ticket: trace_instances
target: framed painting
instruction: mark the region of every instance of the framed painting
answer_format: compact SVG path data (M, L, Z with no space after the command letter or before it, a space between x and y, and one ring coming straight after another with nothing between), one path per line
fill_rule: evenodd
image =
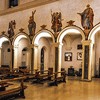
M72 61L72 52L66 52L65 55L65 61Z
M77 60L82 60L82 52L77 52Z

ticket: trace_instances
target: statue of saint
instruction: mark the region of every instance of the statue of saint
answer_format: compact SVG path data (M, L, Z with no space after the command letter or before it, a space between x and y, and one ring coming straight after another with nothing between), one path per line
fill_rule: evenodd
M9 26L8 30L9 38L13 37L14 35L14 31L16 24L15 20L9 22Z
M36 24L34 20L34 15L36 11L36 9L33 13L32 11L32 17L31 15L28 22L29 24L28 25L29 33L32 37L33 34L35 34L36 26Z
M88 29L92 29L93 27L93 20L94 14L92 9L89 4L88 4L86 9L81 13L77 13L81 16L81 23L83 28L87 30Z
M51 19L51 24L52 22L51 30L52 28L55 33L57 32L60 32L62 28L62 23L61 12L54 12L53 14L51 10L52 21Z

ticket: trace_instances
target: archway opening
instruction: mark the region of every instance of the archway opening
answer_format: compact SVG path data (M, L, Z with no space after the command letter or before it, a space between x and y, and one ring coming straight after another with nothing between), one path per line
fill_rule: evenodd
M2 43L1 56L1 67L6 67L10 68L11 62L12 59L10 58L12 58L10 45L9 41L5 41Z
M91 40L91 45L92 43L91 50L91 58L90 56L91 62L92 76L93 77L100 77L100 51L99 53L100 47L99 49L100 45L100 23L96 25L90 32L88 39Z
M40 32L37 34L36 35L33 42L34 44L37 48L35 48L34 53L34 59L35 57L34 61L35 65L33 66L38 66L34 69L37 69L43 72L42 70L48 70L48 68L54 68L54 56L53 58L54 53L53 50L54 52L53 45L54 41L54 37L52 33L46 30L45 30L41 32Z
M81 34L78 34L70 33L66 35L65 35L62 41L63 44L62 49L62 69L63 67L66 71L69 77L70 76L81 76L82 74L82 45L81 40L82 42L82 38Z
M27 68L31 70L31 61L30 60L31 56L31 52L29 48L30 43L29 39L26 35L22 34L20 35L18 35L15 39L13 43L14 43L14 67L17 68Z
M62 31L58 36L57 42L61 43L60 44L59 49L59 68L64 69L65 69L67 74L69 75L67 76L82 76L82 63L83 59L82 61L83 57L82 42L83 41L85 40L85 36L83 31L79 28L74 26L70 26L72 27L68 27L63 30Z
M11 60L11 50L10 45L11 45L8 38L6 37L1 37L0 40L1 54L0 53L1 59L0 63L1 67L10 68L12 58Z

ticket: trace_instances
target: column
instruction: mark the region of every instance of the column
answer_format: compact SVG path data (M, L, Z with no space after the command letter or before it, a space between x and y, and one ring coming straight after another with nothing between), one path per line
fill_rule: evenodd
M14 57L13 47L14 46L10 45L11 56L10 57L10 71L12 71L13 67L13 66L14 62L13 64L14 59L13 61Z
M35 70L39 69L38 64L38 46L36 45L34 45L34 70Z
M34 63L34 59L33 61L34 55L34 47L32 43L30 46L30 54L29 58L30 62L30 66L31 74L33 74L34 68L33 69Z
M84 41L82 42L83 46L83 53L82 58L83 56L82 63L82 80L89 81L91 81L92 77L91 70L92 72L91 68L92 70L91 62L92 64L92 49L93 45L89 39L88 41Z
M53 45L55 49L55 58L54 56L55 62L55 72L60 72L61 71L62 61L62 44L58 43L54 43ZM58 74L59 77L61 74Z
M18 46L14 46L14 68L18 68Z

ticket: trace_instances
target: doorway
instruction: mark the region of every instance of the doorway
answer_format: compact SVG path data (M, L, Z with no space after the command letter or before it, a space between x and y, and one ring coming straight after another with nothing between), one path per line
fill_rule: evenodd
M42 75L44 72L44 48L42 48L41 51L41 65L40 70Z

